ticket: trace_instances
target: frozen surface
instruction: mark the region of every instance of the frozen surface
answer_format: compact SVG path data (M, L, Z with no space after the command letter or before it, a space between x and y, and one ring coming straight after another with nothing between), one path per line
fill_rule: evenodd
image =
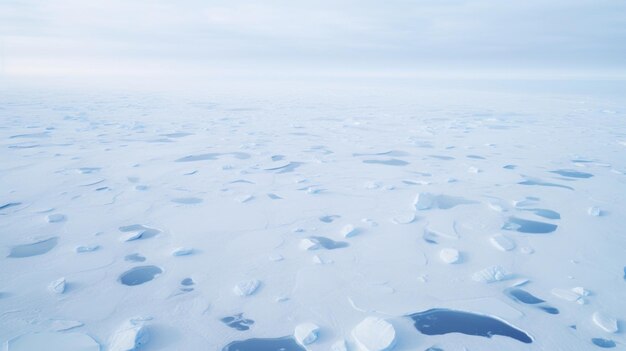
M626 122L624 94L595 84L578 91L568 82L513 82L503 87L418 88L407 82L386 83L382 80L345 87L299 83L289 88L272 85L230 91L221 87L181 94L4 90L0 97L0 342L11 351L31 349L32 343L112 350L207 350L302 351L313 333L317 338L305 348L312 351L373 349L414 350L592 350L625 348L626 294ZM309 322L320 329L303 329Z
M392 324L383 319L372 317L367 317L362 321L353 329L352 333L359 350L364 351L384 351L392 349L396 341L396 332Z
M22 335L8 341L7 346L7 351L35 351L39 350L54 351L100 351L100 345L92 338L87 335L76 333L66 333L42 332Z
M441 309L434 309L423 312L413 314L409 316L414 322L415 328L422 333L428 335L436 335L452 333L459 333L490 338L494 336L506 336L525 343L532 343L532 338L526 333L498 319L489 316L481 315L460 311Z

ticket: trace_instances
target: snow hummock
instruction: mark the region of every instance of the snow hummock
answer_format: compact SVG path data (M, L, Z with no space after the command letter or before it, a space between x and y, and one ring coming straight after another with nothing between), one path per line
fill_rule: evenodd
M597 217L601 216L601 212L602 214L600 207L594 206L588 208L587 212L590 216L594 216Z
M49 223L57 223L62 222L66 219L65 215L61 214L51 214L46 217L46 218Z
M491 283L508 279L510 275L502 266L498 265L494 265L483 269L474 273L471 278L475 281L485 283Z
M304 323L297 325L294 331L294 337L297 342L302 345L307 345L312 343L317 340L320 328L316 324L310 323Z
M509 251L515 248L516 246L515 241L514 243L513 239L507 237L501 234L496 234L490 238L490 242L493 246L499 250L504 251Z
M186 256L190 255L194 252L194 248L180 247L172 251L172 256Z
M76 247L75 251L77 252L75 253L81 253L92 252L97 250L101 247L99 245L95 244L91 245L83 245Z
M576 287L569 289L555 288L550 291L555 296L567 301L572 302L576 302L579 304L585 304L586 302L584 298L591 293L583 287Z
M66 286L66 279L62 277L54 281L49 284L48 289L52 292L58 294L62 294L65 292Z
M138 349L142 345L147 344L150 338L150 334L144 322L150 318L139 317L138 318L131 319L122 324L111 336L109 344L109 351L133 351Z
M460 258L460 254L458 250L457 249L449 248L445 248L440 250L439 255L440 259L444 262L448 264L453 264L458 262Z
M394 327L390 323L383 319L370 316L361 321L352 331L352 335L359 348L360 351L382 351L391 350L395 344L396 334Z
M309 238L303 238L305 239L301 239L299 246L302 250L315 250L319 248L320 248L320 243Z
M602 312L598 311L593 313L592 318L593 322L600 328L605 331L609 333L616 333L619 329L617 319Z
M357 235L359 231L359 229L350 224L347 225L345 225L340 231L340 233L343 237L348 238Z
M236 295L244 297L244 296L248 296L254 294L260 285L261 281L254 279L250 280L242 281L238 283L237 283L233 289L233 291Z
M461 197L454 197L446 195L425 192L421 193L418 193L414 200L413 205L416 210L443 209L449 209L454 207L458 205L469 204L475 203L472 201L468 200Z

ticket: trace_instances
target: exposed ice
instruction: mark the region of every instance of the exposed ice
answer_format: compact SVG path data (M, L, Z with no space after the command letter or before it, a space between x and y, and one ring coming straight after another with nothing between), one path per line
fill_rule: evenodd
M112 335L109 342L109 351L131 351L138 350L143 345L147 344L150 339L150 334L145 322L145 318L137 318L135 319L131 319L122 324Z
M241 341L235 341L224 347L222 351L306 351L306 349L295 341L292 337L283 337L281 338L268 338L264 339L258 338L249 339Z
M500 319L495 317L467 312L437 308L418 313L412 314L408 316L414 321L414 326L422 333L428 335L439 335L451 333L459 333L486 337L490 338L496 335L506 336L528 344L533 342L533 338L525 332L515 327Z
M237 283L233 289L233 291L236 295L244 297L249 296L255 293L259 287L261 283L259 280L253 279L251 280L242 281L238 283Z
M536 215L549 219L560 219L561 217L559 213L555 211L547 209L523 209L521 210L533 212Z
M303 323L296 326L294 332L294 337L297 342L302 345L309 345L317 340L320 329L316 324L310 323Z
M572 190L574 190L574 188L565 185L547 182L537 179L533 178L531 178L524 181L517 183L521 185L537 186L554 187L567 189Z
M162 269L156 266L149 265L147 266L139 266L132 268L120 275L119 279L122 284L130 286L140 285L152 280L162 273Z
M396 331L392 324L381 318L370 316L361 321L352 331L352 335L360 351L385 351L393 349L396 339Z
M326 223L331 223L335 220L340 218L342 216L336 215L325 215L325 216L318 217L320 221Z
M559 170L551 171L551 172L565 177L572 178L589 178L593 177L593 174L572 170L561 169Z
M511 277L511 274L505 270L502 266L498 265L494 265L483 269L474 273L472 276L472 279L477 282L487 283L491 283L500 281L508 279Z
M553 232L557 229L558 226L554 224L536 221L530 220L514 217L510 217L507 221L502 228L506 230L510 230L515 231L522 233L535 234L545 234Z
M619 329L617 319L603 312L597 311L593 313L592 318L593 322L601 329L609 333L617 333Z
M70 333L48 332L42 332L38 333L30 333L19 336L12 339L7 342L7 351L94 351L100 351L100 345L91 337L85 334L72 332Z
M547 313L552 314L559 314L559 310L556 308L546 304L546 301L541 299L522 289L518 288L510 288L504 291L508 296L517 301L521 303L533 305Z
M133 253L133 254L126 255L125 258L126 261L137 262L142 262L146 260L146 258L137 253Z
M243 313L239 313L232 316L223 317L220 320L229 327L239 331L244 331L249 330L251 326L255 323L254 320L243 317Z
M616 347L616 345L615 341L609 339L599 338L592 338L591 340L593 344L601 348L612 348Z

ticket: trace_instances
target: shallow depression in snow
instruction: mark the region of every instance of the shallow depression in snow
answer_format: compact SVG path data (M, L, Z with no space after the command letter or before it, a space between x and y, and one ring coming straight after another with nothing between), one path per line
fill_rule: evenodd
M50 251L57 245L58 239L57 237L53 237L48 239L29 244L18 245L11 248L10 253L7 257L16 258L21 258L35 256L44 254Z
M120 275L119 279L122 284L130 286L133 286L142 284L152 280L157 276L163 272L162 269L156 266L149 265L147 266L141 266L135 267L127 271Z

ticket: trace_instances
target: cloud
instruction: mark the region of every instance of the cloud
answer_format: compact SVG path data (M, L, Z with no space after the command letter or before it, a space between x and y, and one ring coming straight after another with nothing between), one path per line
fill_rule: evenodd
M286 1L211 1L185 0L173 2L162 0L127 1L31 0L6 0L0 3L0 51L3 73L14 74L89 74L136 72L167 66L180 71L210 71L246 68L263 69L341 70L430 69L483 69L496 67L502 69L624 69L626 33L626 2L613 0L494 1L478 0L357 1L353 0L336 1L324 0L308 2Z

